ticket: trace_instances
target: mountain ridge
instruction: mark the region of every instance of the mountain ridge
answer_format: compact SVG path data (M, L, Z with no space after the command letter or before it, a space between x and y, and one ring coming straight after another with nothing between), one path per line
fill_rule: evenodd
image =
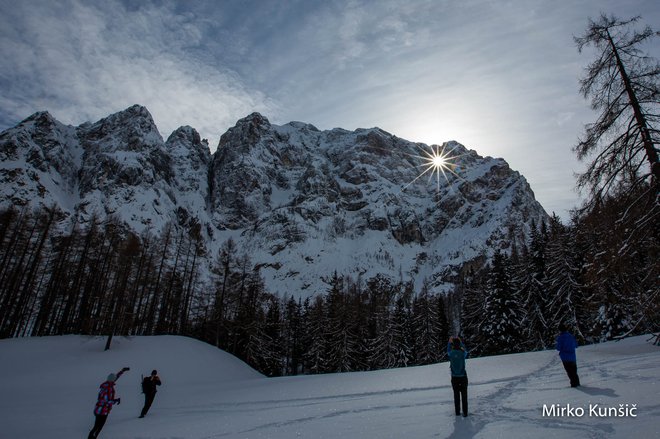
M407 141L378 128L320 130L302 121L273 126L265 116L255 112L241 119L221 136L217 149L212 155L205 140L190 126L179 127L164 140L146 107L136 105L95 122L72 126L61 124L47 112L38 112L0 134L0 206L59 207L70 219L85 223L92 215L117 217L137 235L147 230L159 232L168 224L199 231L207 247L207 266L211 263L223 243L230 239L260 267L268 289L275 293L305 296L326 290L321 278L335 271L358 278L380 274L397 278L430 279L435 289L449 290L465 262L489 258L497 250L509 251L527 240L532 228L548 218L523 176L510 168L504 159L482 157L455 141L440 146L450 154L456 175L420 177L429 145Z

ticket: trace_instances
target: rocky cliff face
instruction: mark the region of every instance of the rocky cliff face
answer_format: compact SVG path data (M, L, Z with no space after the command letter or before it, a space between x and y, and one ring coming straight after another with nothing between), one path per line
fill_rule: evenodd
M225 240L232 238L260 269L270 291L303 296L326 290L320 279L335 271L365 278L380 273L399 278L431 279L437 289L449 288L463 263L523 241L529 234L531 225L548 218L524 178L501 159L485 158L453 141L441 146L452 155L452 172L438 179L420 175L427 145L406 141L379 129L321 131L298 121L277 127L257 112L242 119L223 135L213 156L194 128L180 127L164 142L146 108L135 106L91 124L73 127L60 124L47 113L37 113L0 135L0 206L57 206L71 217L85 222L92 214L116 216L137 232L162 229L167 222L179 227L198 227L206 242L210 261Z

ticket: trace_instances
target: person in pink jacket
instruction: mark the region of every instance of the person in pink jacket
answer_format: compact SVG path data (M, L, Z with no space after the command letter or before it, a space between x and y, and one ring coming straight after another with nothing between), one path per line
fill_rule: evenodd
M120 404L120 398L115 398L115 382L123 373L129 370L129 367L124 367L116 374L112 373L108 375L107 380L100 385L100 389L98 395L98 399L94 409L95 421L94 425L88 436L88 439L96 439L101 431L114 404Z

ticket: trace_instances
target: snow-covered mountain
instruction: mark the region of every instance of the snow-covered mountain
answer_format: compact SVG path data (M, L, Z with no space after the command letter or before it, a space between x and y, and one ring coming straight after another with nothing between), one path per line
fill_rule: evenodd
M320 278L334 272L367 278L380 273L396 278L428 279L440 290L451 285L464 263L490 256L497 249L508 249L528 238L531 226L548 218L523 176L509 168L505 160L482 156L453 141L439 147L451 155L454 174L416 178L425 170L423 158L431 147L401 139L378 128L349 131L341 129L321 131L308 124L293 122L277 127L257 112L245 117L222 136L215 154L192 127L180 127L164 141L147 109L137 105L98 121L76 127L63 125L46 112L38 112L0 135L0 206L57 206L71 218L84 222L95 214L102 218L111 214L139 233L149 228L158 233L168 222L181 227L196 227L205 239L211 261L221 244L231 237L259 268L270 292L305 296L327 289Z

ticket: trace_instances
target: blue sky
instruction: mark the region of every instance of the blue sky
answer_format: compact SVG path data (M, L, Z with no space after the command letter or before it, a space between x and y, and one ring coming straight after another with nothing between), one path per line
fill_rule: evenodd
M641 14L644 23L659 28L660 4L657 0L512 0L256 1L156 1L0 0L0 129L8 128L36 111L47 110L60 121L74 125L98 119L137 103L148 107L165 139L177 126L191 125L209 140L213 151L222 133L245 115L258 110L277 125L296 120L313 124L321 129L379 127L404 139L432 144L455 139L482 155L502 157L525 176L544 208L565 218L578 201L573 173L582 169L571 150L586 124L594 119L587 102L579 94L578 80L591 53L578 54L572 38L584 31L588 19L604 12L625 18Z

